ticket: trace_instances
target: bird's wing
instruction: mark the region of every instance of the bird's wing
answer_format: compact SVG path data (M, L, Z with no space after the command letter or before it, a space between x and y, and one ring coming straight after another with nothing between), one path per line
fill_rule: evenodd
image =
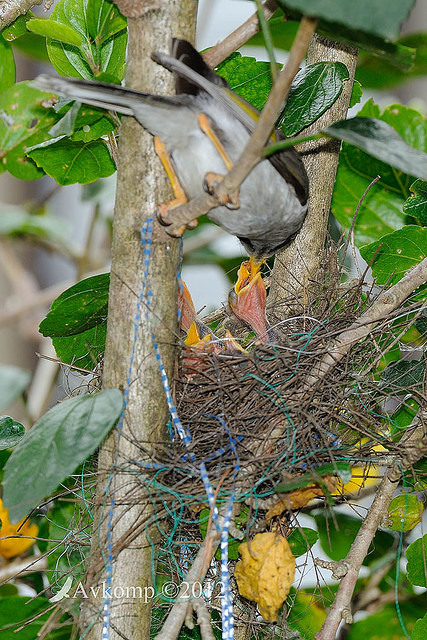
M202 57L188 42L176 39L173 42L172 55L155 52L152 56L153 60L177 75L178 90L195 94L201 90L207 93L220 103L252 133L259 117L259 111L245 100L233 92L228 86L227 82L207 66ZM268 157L270 162L287 183L292 185L300 202L306 204L308 197L308 179L300 156L293 148L289 147Z

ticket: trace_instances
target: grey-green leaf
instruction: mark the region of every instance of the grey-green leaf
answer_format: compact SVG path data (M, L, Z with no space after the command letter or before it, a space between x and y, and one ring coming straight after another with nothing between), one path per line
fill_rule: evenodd
M292 84L286 105L276 125L281 126L285 136L290 137L296 134L316 120L332 105L341 93L343 86L343 82L349 78L348 68L342 62L319 62L308 66L298 72Z
M28 385L32 375L26 370L13 366L5 365L0 365L0 410L13 403L21 395Z
M12 448L22 439L26 432L24 426L9 416L0 416L0 450Z
M5 466L3 485L3 501L9 512L11 522L16 522L23 518L43 499L48 496L58 487L59 483L71 474L87 457L93 453L114 425L121 413L123 401L121 392L117 389L107 389L99 393L70 398L57 405L42 416L16 447Z
M354 145L378 159L408 174L427 179L427 154L407 144L395 130L385 122L376 118L357 117L346 120L339 121L323 131L334 138L338 138Z

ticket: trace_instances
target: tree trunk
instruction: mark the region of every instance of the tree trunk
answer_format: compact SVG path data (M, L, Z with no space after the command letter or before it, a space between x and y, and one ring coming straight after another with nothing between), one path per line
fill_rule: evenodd
M105 388L116 387L129 390L126 413L121 432L116 428L106 440L99 453L99 469L94 526L85 587L86 596L82 601L81 631L87 631L86 640L99 640L105 631L102 619L104 603L103 589L108 573L107 521L112 508L111 544L112 568L110 623L108 632L111 639L145 640L149 637L151 614L150 597L144 599L144 587L149 597L152 583L152 547L148 541L146 521L153 513L153 507L145 494L143 472L134 461L148 460L157 443L166 439L165 426L168 420L168 411L158 365L155 358L151 333L155 335L169 379L173 377L174 353L177 331L177 274L180 262L178 241L169 238L155 222L149 263L147 284L153 293L147 319L143 308L133 356L132 351L137 304L144 276L144 258L140 235L142 223L156 211L156 204L171 198L170 186L154 153L152 139L133 118L124 118L120 133L117 192L114 219L108 324L103 383ZM170 0L166 3L117 3L124 14L129 8L129 38L126 86L154 93L173 93L173 76L149 59L154 50L167 51L172 35L194 41L197 4L194 0ZM132 359L130 385L126 381Z
M310 184L310 192L308 213L302 228L294 241L276 256L268 301L269 315L273 321L279 321L291 313L304 313L304 301L308 295L311 281L315 279L322 261L331 201L337 168L340 145L339 141L322 139L300 145L298 150L302 153ZM350 78L344 85L342 93L333 106L312 125L303 131L301 135L310 135L331 124L346 117L351 95L357 58L357 49L325 38L316 34L313 39L308 52L307 64L323 61L342 62L348 67Z

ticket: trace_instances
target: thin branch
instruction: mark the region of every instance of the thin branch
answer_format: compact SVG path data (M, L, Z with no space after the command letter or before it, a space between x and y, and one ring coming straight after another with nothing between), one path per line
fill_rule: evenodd
M342 619L349 624L353 621L350 606L351 600L363 561L367 554L372 541L384 515L387 511L396 489L397 484L403 472L423 456L427 450L425 423L426 414L416 419L417 424L408 437L400 442L403 454L401 458L386 472L381 484L346 558L338 564L341 565L341 573L345 573L321 630L315 636L315 640L333 640ZM337 571L337 562L333 570Z
M193 587L204 580L212 559L218 547L220 541L222 524L222 519L220 516L218 531L212 520L211 522L204 541L198 552L194 561L186 576L178 596L161 630L157 635L154 640L176 640L179 634L186 617L191 594L196 591Z
M292 82L304 58L308 46L315 31L317 20L304 16L301 21L299 29L290 52L287 64L282 70L273 86L266 104L261 114L251 137L238 160L228 174L216 186L214 195L206 194L169 211L164 220L169 224L167 230L172 236L181 227L197 217L207 213L221 202L228 202L230 197L238 191L239 187L263 156L264 148L271 134L278 114L288 94Z
M260 31L260 25L257 11L237 28L223 40L213 47L203 53L204 61L212 68L214 68L231 54L242 46L254 35ZM269 20L277 8L277 4L276 0L267 0L263 4L263 12L265 20Z
M33 6L42 4L44 0L3 0L0 4L0 30L1 30L8 26L20 16L26 14L31 8Z
M331 370L345 355L355 343L367 337L377 323L402 305L405 300L419 287L427 282L427 258L424 258L419 264L410 269L400 281L387 290L382 292L369 309L365 312L347 329L340 334L337 339L332 342L326 353L307 378L304 389L309 389L326 376Z
M0 585L5 583L14 578L20 577L23 574L28 575L28 574L47 570L47 558L43 556L44 557L33 557L17 560L14 561L5 565L0 568Z

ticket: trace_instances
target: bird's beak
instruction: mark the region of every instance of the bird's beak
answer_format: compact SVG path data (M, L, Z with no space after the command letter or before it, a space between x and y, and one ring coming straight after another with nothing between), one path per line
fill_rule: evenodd
M249 261L243 262L239 268L237 281L234 287L229 294L229 304L234 314L253 329L263 344L267 342L269 337L268 335L269 327L265 316L266 298L267 294L265 285L260 273L260 268L263 262L257 262L251 257Z
M225 332L225 337L223 340L224 346L226 351L233 353L237 351L243 353L248 353L247 350L242 347L232 335L228 328Z
M193 301L192 300L191 295L184 281L181 278L181 283L182 287L179 288L178 299L179 323L180 328L185 332L189 332L191 326L194 322L196 318L196 313Z
M190 326L184 343L188 346L199 348L201 348L205 345L211 341L211 334L208 334L201 338L195 321L193 321Z

